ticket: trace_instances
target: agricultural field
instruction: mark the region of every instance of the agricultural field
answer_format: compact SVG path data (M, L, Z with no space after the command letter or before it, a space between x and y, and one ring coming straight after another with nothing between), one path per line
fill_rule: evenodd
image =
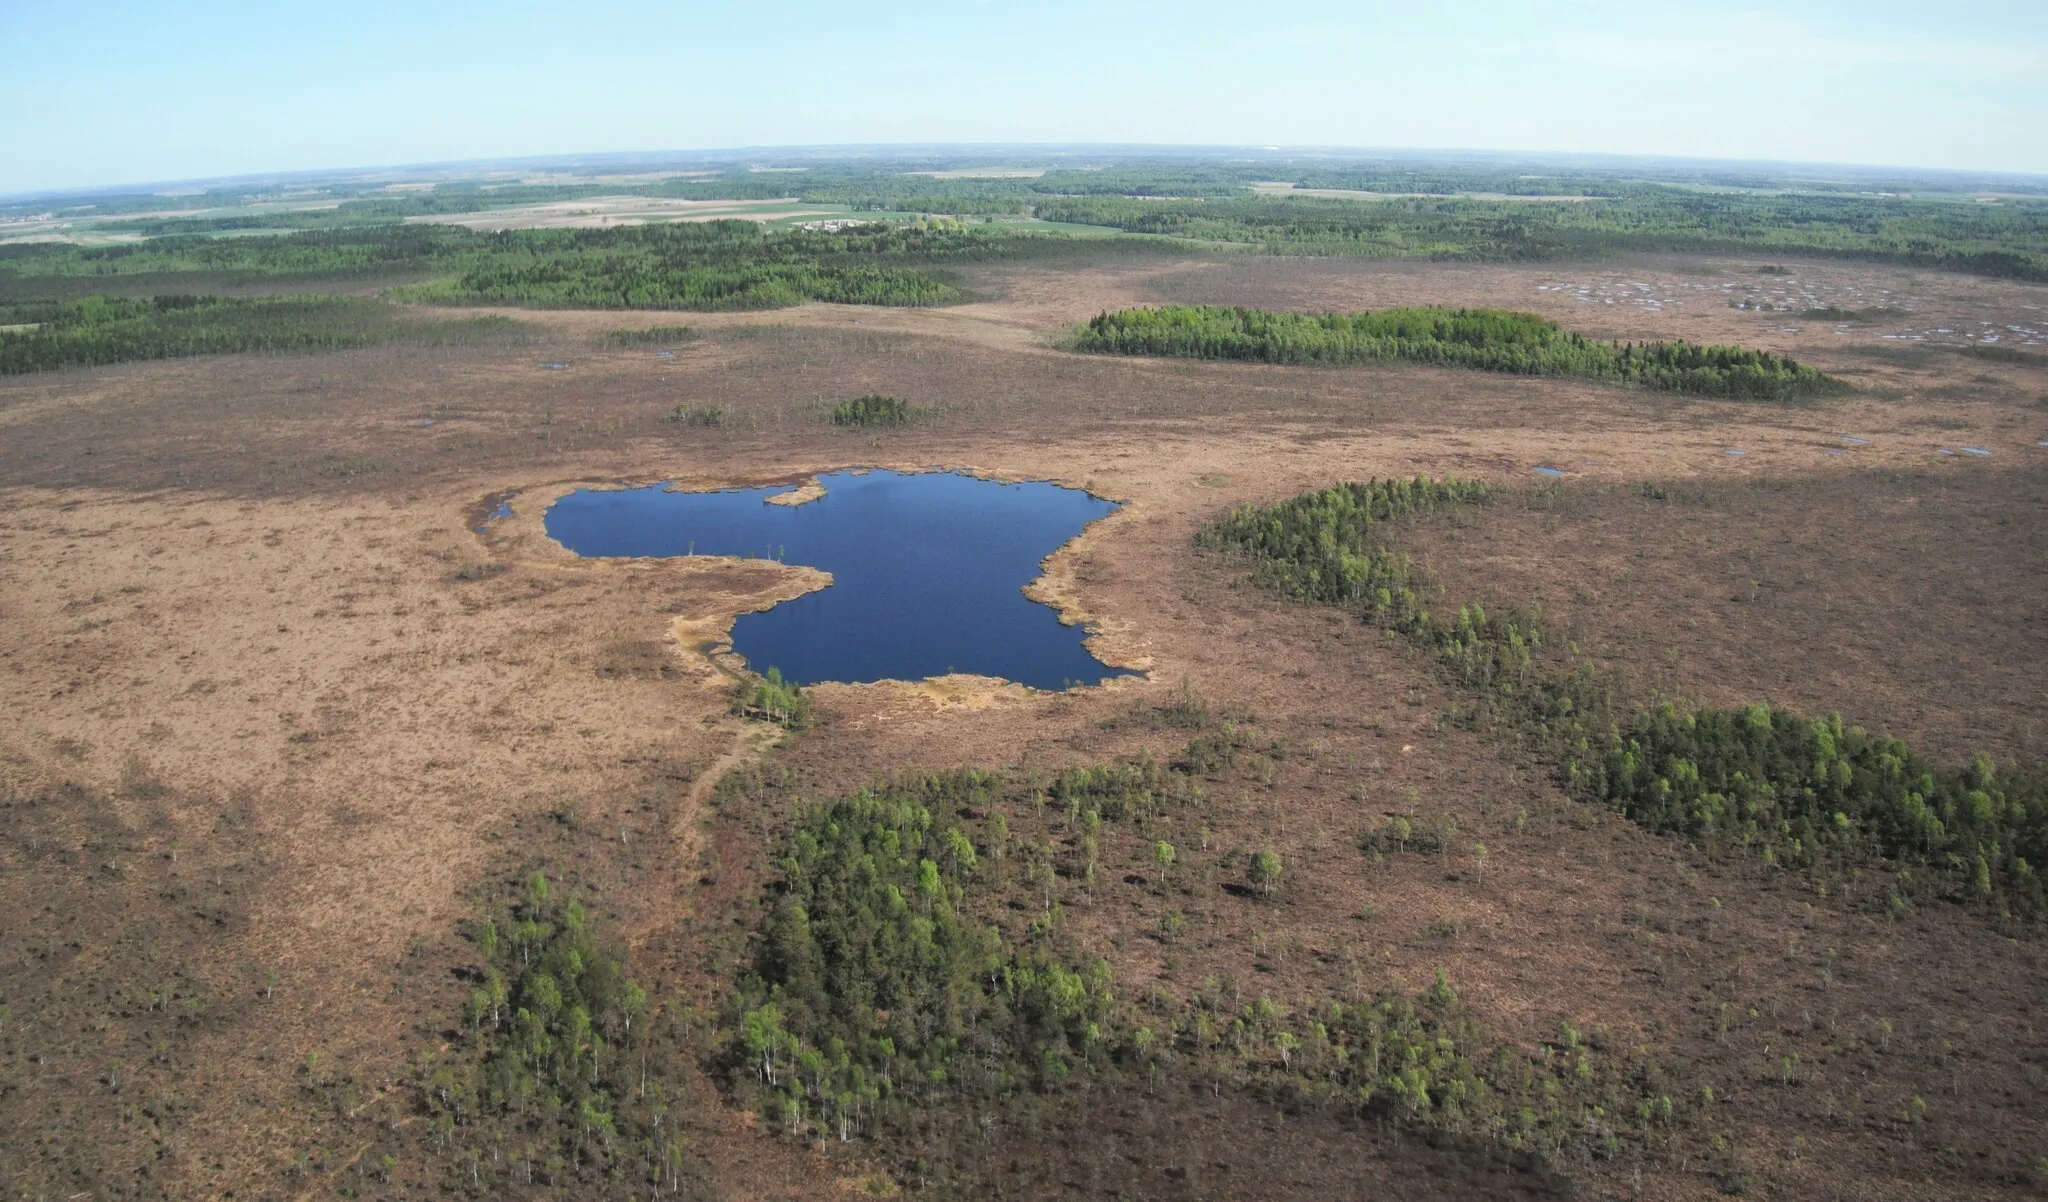
M324 224L276 228L254 202L133 209L125 242L0 247L0 904L0 1179L19 1197L841 1197L845 1196L2029 1198L2048 1186L2048 894L2048 322L2035 208L1922 196L1890 228L1789 222L1758 235L1700 198L1756 181L1303 168L1276 187L1275 163L1092 170L1000 162L566 175L453 186L334 196ZM1027 594L1081 627L1112 680L1046 692L982 676L798 686L729 654L734 620L823 587L818 570L769 557L579 558L548 534L548 505L583 487L792 485L799 518L824 474L863 467L1061 483L1121 505L1045 560ZM1726 204L1867 206L1847 185ZM249 219L258 233L141 224Z

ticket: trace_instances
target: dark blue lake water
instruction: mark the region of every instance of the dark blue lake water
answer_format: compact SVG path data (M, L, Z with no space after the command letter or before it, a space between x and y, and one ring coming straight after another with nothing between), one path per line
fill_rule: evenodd
M766 504L782 487L701 493L669 492L661 485L632 490L585 490L566 495L543 518L547 533L579 556L666 557L693 554L769 558L832 572L834 585L736 620L733 649L760 673L772 666L797 683L916 680L957 671L999 677L1046 690L1095 683L1125 671L1104 666L1084 649L1082 628L1061 625L1053 609L1028 600L1020 590L1040 573L1040 561L1118 506L1078 490L1045 483L1002 484L958 474L875 471L823 475L825 497L796 507Z

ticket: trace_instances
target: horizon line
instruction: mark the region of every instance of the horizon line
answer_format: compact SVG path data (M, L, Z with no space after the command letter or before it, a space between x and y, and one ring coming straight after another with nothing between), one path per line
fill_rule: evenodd
M2048 172L1803 160L1567 150L1523 150L1470 147L1401 147L1212 143L1087 142L910 142L749 145L716 148L584 151L249 172L239 174L35 188L0 193L0 201L12 203L39 199L197 188L295 180L310 181L387 173L526 168L588 165L592 160L683 161L736 164L751 156L794 155L824 159L907 157L917 154L991 152L1078 156L1099 155L1223 157L1227 155L1285 159L1293 157L1369 160L1463 156L1536 162L1570 160L1619 165L1628 163L1846 171L1874 175L1888 173L1964 179L2048 181Z

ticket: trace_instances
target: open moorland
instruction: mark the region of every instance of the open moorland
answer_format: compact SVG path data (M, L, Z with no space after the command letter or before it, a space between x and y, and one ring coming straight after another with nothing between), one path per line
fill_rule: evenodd
M267 309L216 355L161 347L222 326L168 310L66 312L85 292L21 275L16 316L85 347L147 345L0 378L0 900L0 1179L13 1197L841 1197L851 1191L1150 1197L2022 1198L2048 1184L2048 960L2029 849L2048 731L2048 350L2041 284L1901 262L1660 248L1530 262L1364 261L1113 240L1013 255L944 251L974 229L923 223L891 233L923 260L778 259L738 232L670 311L605 306L588 231L541 230L515 248L443 229L420 254L272 292L274 262L238 261L218 294L355 293L350 340L310 341ZM1088 628L1098 658L1142 673L1059 694L968 676L769 693L718 650L734 617L816 588L815 573L763 559L578 560L545 534L546 504L579 485L792 483L845 467L942 468L1081 486L1124 505L1050 558L1032 592ZM1943 831L2006 830L2001 846L1892 845L1853 803L1807 827L1683 826L1583 784L1606 727L1575 750L1527 683L1572 670L1621 730L1642 705L1741 715L1756 701L1900 738L1968 799ZM1078 331L1098 315L1171 304L1315 314L1439 307L1536 315L1515 336L1571 352L1557 371L1470 370L1403 333L1333 360L1092 347ZM1431 620L1396 598L1289 596L1217 519L1352 480L1476 481L1473 494L1405 493L1365 526ZM1827 387L1766 397L1705 395L1614 364L1649 343L1739 347L1815 369ZM1541 611L1539 652L1510 661L1499 615ZM1035 187L1058 177L988 170L913 185ZM1479 682L1451 649L1477 646L1519 671ZM772 308L706 301L743 275ZM1391 190L1394 181L1302 177L1301 188ZM206 276L167 252L151 271Z

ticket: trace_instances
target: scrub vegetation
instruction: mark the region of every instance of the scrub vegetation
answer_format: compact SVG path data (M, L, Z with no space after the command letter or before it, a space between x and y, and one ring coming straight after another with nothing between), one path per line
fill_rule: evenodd
M1434 652L1445 675L1473 693L1465 718L1483 726L1502 724L1537 736L1571 789L1611 806L1647 828L1759 857L1767 864L1805 875L1819 891L1857 889L1895 909L1922 898L1969 901L2029 919L2048 914L2048 897L2037 865L2048 864L2048 782L1979 756L1967 766L1942 768L1928 763L1903 743L1829 717L1807 718L1761 703L1735 711L1675 704L1632 710L1617 700L1614 684L1571 650L1546 646L1541 613L1430 609L1437 588L1389 539L1388 522L1405 513L1490 500L1490 490L1467 482L1418 480L1341 485L1267 508L1238 507L1203 529L1197 543L1250 559L1256 578L1296 599L1344 606Z
M896 427L909 424L919 416L919 410L899 398L875 394L865 394L851 400L838 403L831 410L829 416L832 424L843 427L876 428Z
M697 331L687 326L668 325L634 329L609 330L602 339L606 345L618 347L670 347L686 345L697 340L699 336Z
M1175 899L1222 870L1241 877L1269 907L1282 880L1280 856L1266 848L1242 861L1200 846L1211 794L1284 749L1203 717L1205 728L1167 765L1147 756L1049 773L966 770L894 779L829 802L799 805L775 861L779 875L742 976L724 1009L724 1073L736 1095L774 1130L797 1140L873 1141L928 1183L971 1181L990 1130L1057 1122L1101 1090L1248 1087L1294 1108L1500 1142L1555 1161L1642 1155L1686 1109L1654 1062L1571 1034L1530 1054L1504 1047L1469 1016L1445 973L1418 995L1386 990L1345 997L1252 997L1212 980L1194 997L1120 990L1114 970L1065 921L1068 908L1087 905L1111 877L1146 871ZM764 776L721 790L725 812L774 812L785 803Z
M1611 380L1661 391L1734 399L1779 400L1847 392L1847 383L1785 357L1739 347L1701 346L1683 342L1625 343L1586 339L1534 314L1474 309L1401 309L1317 316L1242 308L1171 306L1127 309L1099 315L1081 328L1075 343L1083 351L1252 361L1283 364L1406 361L1518 374Z
M685 403L677 405L664 414L665 421L687 427L704 428L716 428L726 425L730 416L725 407L714 405Z

